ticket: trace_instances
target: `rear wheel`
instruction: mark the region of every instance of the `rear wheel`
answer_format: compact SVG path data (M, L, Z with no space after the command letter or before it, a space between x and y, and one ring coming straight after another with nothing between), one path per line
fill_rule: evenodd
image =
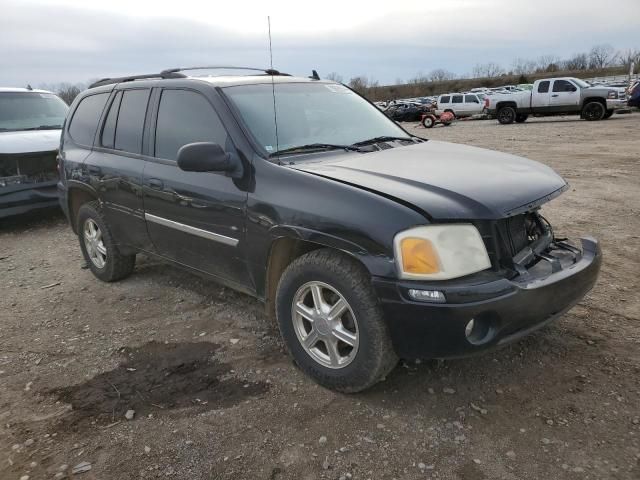
M422 123L425 128L431 128L434 126L435 122L434 116L428 115L422 119Z
M321 385L341 392L356 392L368 388L383 378L393 369L397 362L385 322L368 274L364 267L345 254L324 249L311 252L296 259L285 271L279 283L276 298L276 312L281 333L289 351L300 368Z
M507 107L502 107L498 110L497 115L498 120L500 124L510 124L514 122L516 118L516 112L514 108L510 106L505 106Z
M527 120L528 116L527 114L517 114L515 120L515 122L519 123L523 123Z
M605 115L606 111L604 106L599 102L593 101L586 104L583 108L582 112L582 116L585 120L590 121L597 121L603 119Z
M614 111L613 109L608 109L610 110L606 110L605 115L604 114L603 119L607 119L611 117L613 115Z
M96 277L105 282L110 282L122 279L130 275L135 267L135 255L122 255L119 250L105 221L98 201L82 204L78 212L77 221L77 230L83 255L89 268Z

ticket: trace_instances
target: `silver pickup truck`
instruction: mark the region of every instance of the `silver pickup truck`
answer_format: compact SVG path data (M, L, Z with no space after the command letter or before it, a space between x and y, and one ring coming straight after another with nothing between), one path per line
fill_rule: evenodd
M527 119L529 114L548 116L555 115L579 115L586 120L599 120L609 118L615 110L625 106L625 99L620 97L618 90L608 87L592 86L581 79L570 77L544 79L535 81L532 90L519 92L499 94L488 96L487 114L496 116L500 124L522 123Z

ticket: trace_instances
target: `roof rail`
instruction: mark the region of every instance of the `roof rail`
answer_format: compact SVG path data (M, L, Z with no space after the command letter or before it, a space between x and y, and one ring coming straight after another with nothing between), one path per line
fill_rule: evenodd
M173 74L178 73L183 71L198 70L213 70L217 69L224 70L241 70L256 71L261 72L268 75L279 76L290 76L290 74L280 72L274 69L267 69L250 67L232 66L219 66L206 66L186 67L182 67L163 70L160 74Z
M176 71L164 71L159 73L138 75L122 77L106 78L99 80L91 84L89 88L112 84L132 81L144 79L149 79L160 78L164 79L175 78L184 78L187 76Z

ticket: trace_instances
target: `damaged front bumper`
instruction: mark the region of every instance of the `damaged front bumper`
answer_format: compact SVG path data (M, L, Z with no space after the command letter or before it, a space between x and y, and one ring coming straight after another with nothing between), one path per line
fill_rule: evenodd
M58 206L58 194L56 185L57 180L35 183L21 183L9 184L5 186L0 185L0 218L22 214L35 209Z
M495 272L483 272L460 279L441 282L400 281L374 277L373 283L381 303L396 352L402 358L441 358L465 356L515 341L558 317L578 303L595 284L602 261L602 254L598 242L591 238L581 238L580 249L565 241L554 241L544 246L544 250L531 252L537 262L528 268L522 267L514 278L502 278ZM441 303L430 303L412 300L409 289L439 291L444 295L445 301ZM531 264L526 252L520 257L520 265Z

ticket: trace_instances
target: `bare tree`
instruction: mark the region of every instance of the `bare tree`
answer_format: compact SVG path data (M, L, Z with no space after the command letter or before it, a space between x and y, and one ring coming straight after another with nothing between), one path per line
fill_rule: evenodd
M617 58L619 59L620 65L628 69L632 63L637 67L640 67L640 49L632 49L630 48L625 50L618 53Z
M436 69L429 72L428 79L432 82L439 82L456 79L456 74L444 69Z
M365 94L370 85L369 79L365 76L361 75L356 77L351 78L348 83L349 87L361 94Z
M79 86L62 83L56 90L56 92L61 99L68 105L70 105L76 97L83 90Z
M589 54L589 68L600 69L611 65L615 62L616 55L615 51L611 45L607 44L603 44L601 45L597 45L592 48Z
M536 68L536 62L528 59L520 58L516 58L512 65L513 73L517 75L522 75L529 74L535 72Z
M572 71L579 70L584 70L588 69L589 65L589 59L587 53L579 53L581 54L576 54L561 63L563 69Z
M504 73L504 71L502 67L496 63L491 62L484 64L477 64L473 69L473 78L490 78L497 77Z
M343 83L343 78L342 76L335 72L332 72L326 75L326 79L339 83Z

